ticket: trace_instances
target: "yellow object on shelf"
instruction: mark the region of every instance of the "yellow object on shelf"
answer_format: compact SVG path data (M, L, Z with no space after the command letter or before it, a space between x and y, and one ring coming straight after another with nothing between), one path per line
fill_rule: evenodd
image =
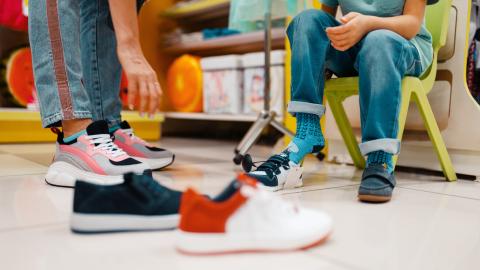
M23 109L2 109L0 112L0 143L21 143L52 142L56 141L56 136L48 129L42 128L39 112L30 111ZM139 116L137 112L124 111L122 114L122 118L130 123L138 136L146 140L156 140L160 139L161 124L164 120L163 115L158 114L152 119L143 118Z

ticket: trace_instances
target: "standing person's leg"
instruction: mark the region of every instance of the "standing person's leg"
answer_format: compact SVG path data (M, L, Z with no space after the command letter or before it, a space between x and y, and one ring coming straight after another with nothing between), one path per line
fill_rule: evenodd
M119 95L122 68L118 59L116 49L117 45L114 31L111 20L109 8L108 0L81 0L80 3L80 39L81 55L84 78L84 82L91 101L92 116L94 120L106 120L111 127L120 125L122 104Z
M111 19L108 0L99 0L97 1L85 0L80 1L81 13L81 45L82 63L84 75L84 81L92 103L93 120L106 120L109 125L109 130L115 137L115 143L130 156L147 164L153 169L161 169L173 163L174 159L174 154L167 150L156 147L135 136L128 122L121 120L121 114L122 104L119 97L121 74L122 70L116 51L117 43ZM139 0L137 2L138 7L143 4L143 1Z
M401 99L401 81L405 75L420 76L421 68L418 51L413 44L401 36L391 31L385 30L378 30L368 33L361 43L356 63L360 76L360 101L362 132L362 142L360 146L361 153L367 156L367 168L360 189L360 194L378 195L382 199L389 199L395 183L393 175L394 166L392 160L392 156L398 154L400 150L400 142L397 138L399 110Z
M110 184L123 181L122 174L129 172L143 173L149 169L146 165L130 157L112 142L106 122L102 121L92 122L92 118L90 101L82 81L83 77L82 70L80 47L80 28L79 3L74 0L36 0L30 2L30 8L29 29L36 85L40 103L43 124L45 127L62 125L63 132L57 131L56 153L45 177L47 183L58 186L67 186L72 187L77 179L82 179L102 184Z
M48 0L36 0L30 2L29 27L29 34L35 78L35 82L39 100L43 127L49 127L62 125L67 136L75 133L83 129L91 122L90 101L87 93L82 83L82 72L80 59L79 36L79 9L77 1L69 0L62 1Z
M353 67L356 51L355 47L346 52L337 51L331 45L325 31L326 27L332 27L340 25L332 15L320 10L307 10L296 16L288 27L287 32L291 47L292 70L291 99L288 109L297 119L296 135L286 151L279 155L274 156L250 174L272 189L281 189L289 178L296 185L301 185L301 173L298 169L302 160L307 154L318 152L324 147L324 140L320 126L320 117L324 114L323 95L325 80L325 70L329 69L339 76L347 76L357 74ZM289 177L291 171L297 170L296 174L292 173Z

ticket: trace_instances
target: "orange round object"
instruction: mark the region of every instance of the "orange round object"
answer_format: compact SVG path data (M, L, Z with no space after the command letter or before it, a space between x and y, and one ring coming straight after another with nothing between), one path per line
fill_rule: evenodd
M168 70L167 79L167 93L170 103L174 110L181 112L201 112L203 106L202 91L203 87L202 72L199 57L188 55L183 55L175 60Z
M22 48L12 53L8 60L6 64L6 80L9 91L13 98L15 102L22 106L28 106L26 105L34 100L34 96L35 88L33 72L32 61L32 57L30 48Z

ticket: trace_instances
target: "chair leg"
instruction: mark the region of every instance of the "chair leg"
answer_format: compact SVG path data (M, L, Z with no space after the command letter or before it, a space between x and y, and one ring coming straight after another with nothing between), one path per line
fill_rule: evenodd
M439 159L444 174L448 181L453 181L457 180L457 176L452 163L439 129L437 123L430 105L426 95L422 89L413 91L413 97L418 106L424 121L427 131L435 149Z
M340 100L336 96L327 94L327 99L340 132L343 138L347 148L351 156L355 166L358 168L365 168L366 164L365 159L362 155L359 148L358 143L355 137L353 130Z
M411 96L412 91L411 90L414 86L406 80L405 79L402 83L402 89L401 106L399 111L398 130L397 139L402 142L402 139L406 122ZM397 154L396 156L393 157L393 165L396 166L398 158Z

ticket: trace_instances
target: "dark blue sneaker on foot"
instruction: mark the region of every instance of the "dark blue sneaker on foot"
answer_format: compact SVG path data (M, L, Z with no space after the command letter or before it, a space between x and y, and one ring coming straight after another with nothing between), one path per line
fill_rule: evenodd
M182 194L181 192L169 189L161 185L152 178L145 175L130 174L124 175L124 180L123 184L104 186L106 185L98 185L81 181L76 181L74 196L73 213L71 217L71 230L78 233L92 233L126 231L175 229L178 225L179 219L179 207Z
M386 202L390 200L392 195L393 190L396 184L396 182L394 174L389 172L382 164L371 164L365 169L363 173L361 182L358 193L358 200L366 202Z

